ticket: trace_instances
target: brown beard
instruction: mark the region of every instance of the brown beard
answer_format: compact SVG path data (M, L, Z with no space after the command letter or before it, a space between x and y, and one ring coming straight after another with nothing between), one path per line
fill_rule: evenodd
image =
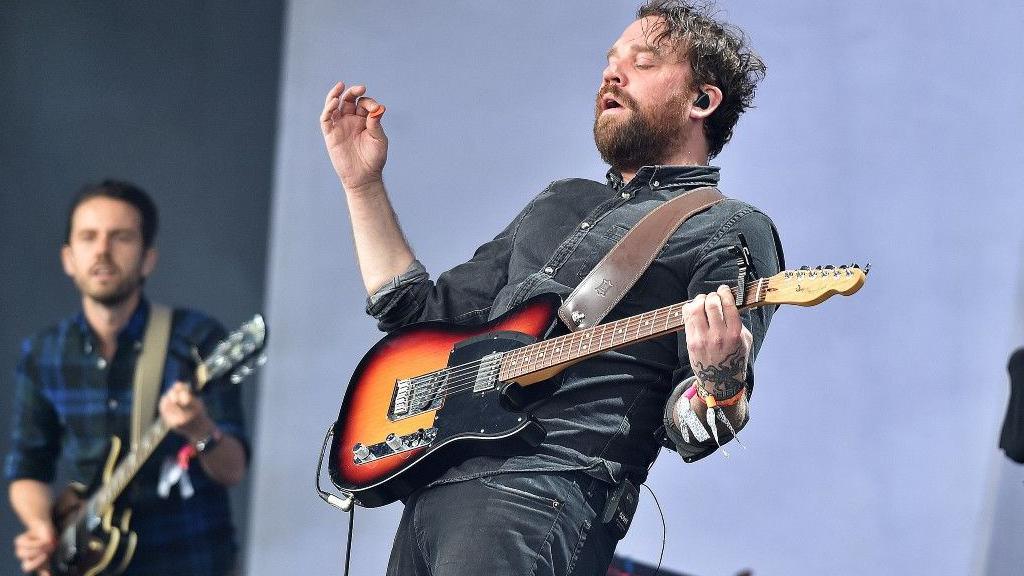
M117 306L129 300L137 290L143 286L145 279L139 272L123 275L120 281L106 291L97 291L91 289L87 276L80 281L76 278L75 282L81 293L89 297L93 300L107 307ZM97 264L115 265L107 259L102 259ZM117 267L118 272L121 272L121 268Z
M620 172L635 172L642 166L659 164L671 155L672 150L678 146L678 140L681 136L681 115L684 107L680 97L672 98L652 114L648 114L641 110L633 98L613 87L606 87L599 91L593 131L596 145L603 160ZM612 118L602 119L601 98L605 93L611 93L630 113L627 118L616 120Z

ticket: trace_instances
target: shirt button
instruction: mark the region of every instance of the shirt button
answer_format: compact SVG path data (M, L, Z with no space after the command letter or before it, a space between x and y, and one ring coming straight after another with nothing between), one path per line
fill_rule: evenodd
M629 199L631 196L631 194L627 192L623 192L621 195L621 197L625 199Z
M659 181L655 181L653 182L652 183L652 187L657 187L661 184L660 183Z
M107 361L103 358L98 358L96 364L99 369L105 369L107 365Z
M586 222L582 222L580 226L580 228L585 230L589 228L591 225L590 223Z
M110 398L107 403L108 409L112 411L117 409L117 408L119 404L117 400L113 398Z
M545 267L543 271L547 274L553 274L554 270L553 267L552 267L548 266L550 267Z

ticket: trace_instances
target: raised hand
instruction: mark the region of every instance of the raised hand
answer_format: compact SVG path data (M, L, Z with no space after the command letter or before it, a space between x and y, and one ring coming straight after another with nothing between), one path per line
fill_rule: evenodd
M698 296L684 307L687 349L692 370L707 392L722 400L732 397L740 391L745 384L747 367L753 338L751 333L742 323L732 292L725 286L720 286L716 292Z
M344 83L339 82L328 92L320 119L320 125L331 161L348 194L358 194L374 185L382 183L382 173L387 157L388 139L382 128L380 114L382 105L372 98L365 97L366 87L361 85L350 86L346 91Z

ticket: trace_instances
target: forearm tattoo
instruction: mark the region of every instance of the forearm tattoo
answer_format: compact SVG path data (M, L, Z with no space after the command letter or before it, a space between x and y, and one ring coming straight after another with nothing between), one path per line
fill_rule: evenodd
M694 362L695 374L699 380L716 399L725 400L737 394L745 386L746 368L746 356L743 350L738 349L718 364L705 366L699 362Z

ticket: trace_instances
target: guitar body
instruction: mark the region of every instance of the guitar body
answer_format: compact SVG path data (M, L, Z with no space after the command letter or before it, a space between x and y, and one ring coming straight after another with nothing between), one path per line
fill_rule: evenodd
M389 334L369 351L354 371L333 431L329 466L333 483L363 506L374 507L398 500L436 477L454 463L471 456L485 454L509 454L540 443L545 431L514 403L518 385L498 381L496 365L488 356L534 343L552 327L560 301L558 296L547 294L532 299L504 315L480 326L459 326L436 321L412 325Z
M467 327L436 322L411 325L385 337L370 350L357 367L349 385L337 420L331 430L329 469L333 484L359 506L376 507L402 498L467 457L484 454L512 455L543 441L545 431L520 406L523 387L550 380L568 366L600 353L685 329L684 302L560 335L550 335L561 299L545 293L485 325ZM813 306L836 294L851 295L863 286L867 273L855 265L783 271L771 277L747 280L745 272L733 290L741 309L782 304Z
M86 496L89 492L82 484L73 483L67 487L57 499L54 509L54 521L58 535L58 546L51 560L51 572L56 576L104 576L121 574L127 567L134 553L137 535L129 530L131 510L117 511L110 509L101 515L93 515L86 508ZM107 460L101 475L100 482L106 482L112 473L120 453L121 441L113 436Z

